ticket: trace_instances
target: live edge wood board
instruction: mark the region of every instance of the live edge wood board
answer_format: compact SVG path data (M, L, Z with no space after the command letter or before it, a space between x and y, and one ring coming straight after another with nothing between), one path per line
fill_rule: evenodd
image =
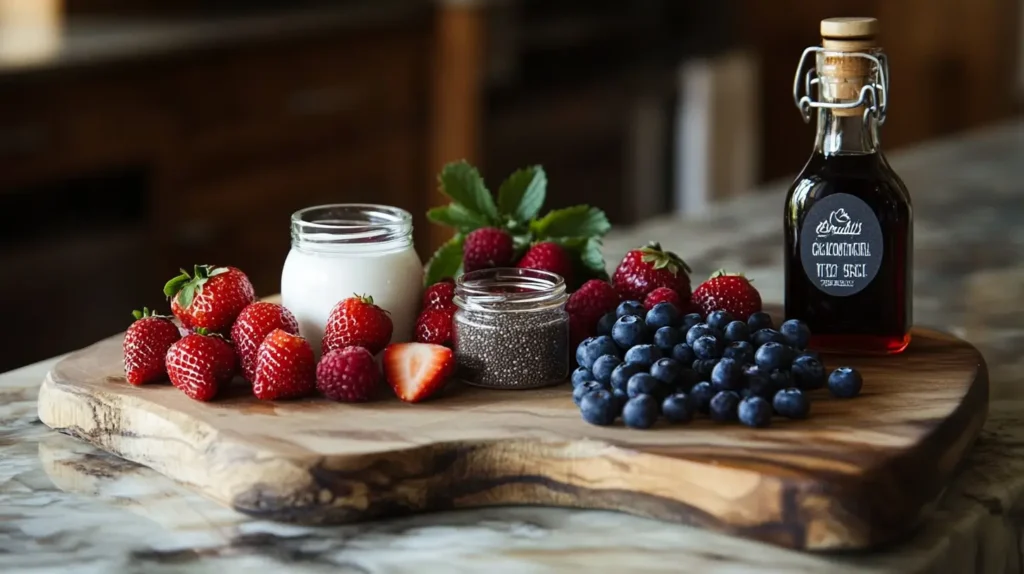
M521 504L609 509L698 526L791 548L818 550L869 548L908 535L930 502L938 496L979 431L987 414L988 386L985 363L976 349L958 338L919 328L908 351L893 357L824 357L829 368L850 363L865 375L863 396L850 400L831 399L825 391L815 391L811 418L805 421L776 420L768 430L718 424L702 418L686 426L660 425L645 431L586 425L571 401L569 385L533 391L484 390L453 383L431 401L413 405L391 398L355 406L316 399L272 403L256 401L240 384L223 399L209 404L194 402L166 383L135 388L123 381L119 336L108 339L66 357L48 375L39 392L39 417L45 424L120 456L152 468L242 512L262 518L311 524L345 523L419 512L498 505Z

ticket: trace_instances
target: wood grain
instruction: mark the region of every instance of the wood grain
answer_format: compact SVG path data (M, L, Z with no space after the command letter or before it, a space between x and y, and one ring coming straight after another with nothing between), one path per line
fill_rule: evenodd
M65 358L47 375L39 394L39 418L49 426L158 471L244 513L263 518L312 524L351 522L428 511L511 504L548 505L616 510L691 525L792 548L819 550L870 548L909 534L927 506L939 494L981 428L987 413L988 381L985 363L976 349L956 337L920 328L907 352L895 357L825 357L829 367L850 364L862 370L866 383L862 397L844 402L817 391L809 421L776 420L772 428L757 430L700 419L687 426L659 426L647 431L585 425L571 401L569 385L532 391L497 391L452 384L435 400L411 406L392 398L359 405L334 404L320 398L267 404L254 399L241 384L229 390L221 401L205 404L194 402L167 384L137 388L124 383L120 362L120 336L107 339Z

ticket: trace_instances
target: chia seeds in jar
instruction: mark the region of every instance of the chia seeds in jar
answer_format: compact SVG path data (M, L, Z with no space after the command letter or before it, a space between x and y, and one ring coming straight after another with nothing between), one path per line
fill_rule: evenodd
M542 387L563 382L568 375L570 364L568 315L564 309L567 298L565 283L559 275L545 271L513 268L482 269L464 274L457 280L454 301L457 308L453 322L454 351L459 378L472 385L494 388L518 389Z

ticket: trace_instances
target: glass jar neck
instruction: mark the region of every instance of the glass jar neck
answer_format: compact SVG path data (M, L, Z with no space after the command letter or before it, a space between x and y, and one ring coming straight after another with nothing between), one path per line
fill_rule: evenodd
M294 213L291 218L291 238L292 248L304 252L320 254L350 254L354 253L373 254L403 249L412 245L412 218L410 212L394 207L370 204L333 204L306 208Z
M815 151L827 156L837 154L868 154L878 152L879 146L878 123L874 116L869 113L866 118L860 113L853 115L840 115L828 108L819 108L818 115Z
M563 278L556 274L540 270L511 268L496 268L475 271L463 274L456 282L454 304L460 309L487 312L530 312L559 309L564 306L568 298Z

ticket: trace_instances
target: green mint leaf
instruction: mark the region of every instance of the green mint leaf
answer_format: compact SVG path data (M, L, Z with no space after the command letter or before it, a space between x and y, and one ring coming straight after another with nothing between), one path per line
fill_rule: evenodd
M602 243L600 239L596 237L589 237L580 253L580 260L584 267L590 271L605 276L607 272L602 250Z
M444 244L434 253L425 266L424 282L428 287L446 277L454 278L460 273L462 265L464 235L458 234Z
M446 164L439 175L440 188L443 193L468 210L483 216L490 223L496 224L499 220L497 207L491 194L487 189L481 176L477 169L464 160Z
M510 216L519 221L528 221L536 217L544 203L546 196L547 179L546 174L541 166L532 166L517 171L512 174L501 184L498 194L498 207L501 214Z
M465 234L482 227L486 227L490 224L487 219L479 214L471 211L460 204L454 203L445 206L436 207L427 211L427 219L435 223L455 228L460 233Z
M582 236L583 237L602 236L608 232L611 226L604 212L599 209L585 205L578 205L572 207L551 211L542 218L531 222L531 230L537 238Z

